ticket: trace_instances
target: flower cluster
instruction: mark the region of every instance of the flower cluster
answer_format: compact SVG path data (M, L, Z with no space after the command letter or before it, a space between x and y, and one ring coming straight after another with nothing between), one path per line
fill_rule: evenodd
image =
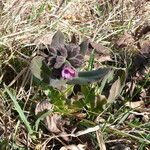
M71 79L77 76L77 72L73 69L69 67L64 67L62 71L62 77L67 79Z

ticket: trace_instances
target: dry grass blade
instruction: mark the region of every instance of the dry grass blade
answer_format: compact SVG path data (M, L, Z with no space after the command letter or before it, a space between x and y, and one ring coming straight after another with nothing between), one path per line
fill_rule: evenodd
M111 149L129 149L150 150L149 134L150 104L149 100L150 96L150 79L149 75L150 69L150 14L150 0L83 0L56 0L50 1L44 0L0 0L0 95L0 149L3 149L3 143L6 143L6 149L33 149L40 150L54 149L69 150L67 149L82 150L87 149L93 150L98 148L102 150ZM78 74L80 78L76 78L71 82L60 78L49 80L51 70L45 68L45 75L41 71L44 66L43 61L46 57L41 58L41 51L47 53L46 49L50 50L50 43L56 47L59 43L63 44L64 39L68 43L71 38L73 43L83 45L82 52L85 56L85 65L81 67L78 71L83 71ZM57 42L52 43L53 35L58 30L64 33L64 37L58 32ZM120 68L118 71L111 70L107 70L103 73L97 68ZM34 133L34 128L37 136L36 141L26 135ZM98 115L104 121L93 122ZM69 61L58 56L60 62ZM88 73L91 75L85 73L88 69L97 71ZM89 69L86 65L90 58L89 65ZM62 51L58 51L57 54L59 56ZM42 102L47 98L50 104L46 101ZM90 56L93 49L95 52ZM67 86L66 82L72 84ZM78 87L79 82L83 84ZM43 80L44 75L47 79ZM73 34L78 37L72 37ZM108 103L105 102L108 97ZM89 47L89 39L91 39ZM76 84L77 88L73 85ZM49 65L51 60L49 59Z
M97 131L96 130L96 134L99 146L100 150L106 150L106 146L104 141L102 133L99 131L101 130Z
M76 145L69 145L61 147L60 150L85 150L86 147L84 146L86 145L80 144Z

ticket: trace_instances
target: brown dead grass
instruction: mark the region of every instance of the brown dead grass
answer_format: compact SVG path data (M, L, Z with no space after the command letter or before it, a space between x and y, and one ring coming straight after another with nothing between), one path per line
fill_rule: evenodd
M0 0L0 49L2 49L0 52L0 83L4 78L4 76L7 76L6 71L6 66L11 68L11 78L9 77L9 86L14 88L18 99L24 102L24 108L28 107L31 95L33 97L32 90L32 80L27 78L31 75L28 71L28 64L29 56L26 52L22 51L25 47L33 45L43 41L48 43L50 38L49 36L59 29L66 34L66 38L71 39L72 32L78 35L80 41L85 38L91 38L93 41L101 43L106 46L112 48L121 35L126 32L130 34L134 32L139 26L146 24L150 24L150 1L142 0L143 1L135 0L127 0L125 1L119 0L112 4L110 0L108 4L108 2L99 0L76 0L64 1L62 5L60 0L49 1L37 0ZM0 98L0 125L3 129L7 126L7 130L4 135L6 137L10 140L13 136L13 132L16 130L18 131L16 138L19 146L28 145L29 143L29 147L34 148L37 143L31 142L24 128L21 123L20 128L16 129L13 128L17 125L16 118L11 118L11 112L13 109L11 104L9 101L5 102L4 97ZM15 58L27 61L18 71L16 65L12 65L10 61ZM97 11L97 5L99 5L104 12ZM27 83L31 86L25 91L26 83ZM143 38L150 38L149 35ZM38 141L40 144L43 139ZM1 89L1 93L3 93L3 89Z

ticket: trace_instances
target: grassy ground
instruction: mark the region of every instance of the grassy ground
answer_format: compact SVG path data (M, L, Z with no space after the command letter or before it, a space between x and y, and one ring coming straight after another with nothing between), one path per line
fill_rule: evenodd
M131 149L147 150L150 149L150 61L150 37L149 33L150 29L150 2L147 0L125 0L105 1L101 0L55 0L51 1L33 0L0 0L0 150L17 150L34 149L38 150L57 149L65 150L70 149L79 150L90 149L95 150L99 149L103 150L108 149L122 150ZM66 86L65 91L59 90L50 86L37 83L34 81L30 68L31 61L41 44L47 45L51 43L52 35L59 30L64 33L66 42L69 42L74 34L78 43L88 38L92 41L99 43L102 47L92 55L91 52L86 54L85 59L85 64L81 70L94 69L105 66L123 68L126 70L126 81L120 94L115 97L113 102L109 102L109 93L115 93L118 87L111 89L112 82L100 82L81 87L77 94L73 93L73 86ZM111 52L109 54L104 52L106 48ZM73 96L70 96L71 92Z

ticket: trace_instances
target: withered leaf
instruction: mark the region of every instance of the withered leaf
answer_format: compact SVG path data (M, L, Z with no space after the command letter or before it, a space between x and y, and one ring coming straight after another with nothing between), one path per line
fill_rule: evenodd
M150 25L146 24L142 25L140 25L135 31L134 35L137 40L141 38L141 37L149 32L150 32Z
M73 115L73 116L78 119L81 120L85 118L86 118L87 114L86 116L86 113L79 112L75 112L71 114Z
M134 59L133 63L134 69L135 70L137 75L140 76L147 74L150 70L150 40L145 40L147 41L144 41L141 47L140 53L135 56Z
M62 45L64 45L64 35L63 34L59 29L54 35L52 39L51 46L51 47L56 48L57 48Z
M4 132L4 128L0 127L0 138L2 138L5 131Z
M119 96L121 89L121 82L119 77L112 85L110 90L108 99L108 103L112 103L117 97L118 96Z
M53 105L51 104L50 103L48 100L44 100L40 102L36 105L35 111L35 115L37 115L37 114L45 111L45 110L49 111L47 110L52 110L53 109Z
M48 33L36 38L34 41L34 43L37 47L38 46L39 49L44 49L48 47L48 45L49 47L52 41L52 39L53 33L50 32Z
M135 0L134 3L135 10L138 14L139 10L143 10L143 6L145 6L143 4L147 1L145 0Z
M71 42L70 43L78 44L76 43L78 43L78 39L76 34L74 33L71 38Z
M127 33L123 33L125 34L121 36L116 43L117 45L117 47L122 48L127 46L131 44L134 44L134 40L133 36Z
M88 49L89 45L89 39L84 40L79 46L80 46L80 53L83 55L85 55Z
M143 43L141 47L141 53L147 55L145 54L149 55L148 54L150 55L150 40L146 40L144 41L143 42Z
M127 145L121 144L120 143L115 146L115 150L130 150L130 147L125 146Z
M127 102L125 105L131 108L138 110L138 108L143 108L144 106L144 101L137 101L135 102Z
M96 132L97 139L99 144L100 150L106 150L106 146L105 143L102 132L99 130L97 131Z
M110 53L110 52L107 47L103 46L102 44L93 42L89 42L89 49L95 49L95 50L98 54L102 54L105 55Z
M46 125L49 131L53 133L59 133L64 131L64 127L63 127L66 122L66 121L62 119L61 115L57 113L53 113L55 114L52 114L46 117L45 122Z

